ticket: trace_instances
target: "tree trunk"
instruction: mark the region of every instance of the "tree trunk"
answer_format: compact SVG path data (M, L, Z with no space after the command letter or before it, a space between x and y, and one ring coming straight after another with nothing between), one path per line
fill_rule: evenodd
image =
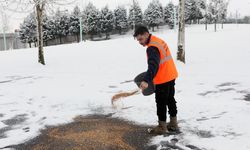
M36 5L37 19L37 23L38 39L38 47L39 53L38 58L38 62L44 65L45 65L45 63L43 51L43 42L42 27L42 23L43 9L45 4L42 1L42 3L39 1L38 0Z
M184 15L185 9L184 11L185 7L185 3L184 0L179 0L179 25L178 40L178 45L177 60L181 61L181 62L185 63L185 20Z
M59 36L60 44L62 44L62 36L61 35Z
M94 38L93 39L93 34L90 34L90 38L92 42Z
M216 25L217 21L218 20L215 20L214 27L215 33L217 30Z
M207 20L206 18L205 26L205 30L207 30Z
M222 30L223 28L224 23L222 19Z
M29 46L31 49L31 43L29 41Z
M107 31L106 33L106 39L110 38L109 37L109 33Z
M80 42L79 36L77 34L76 37L77 42Z
M154 26L152 26L152 30L154 33Z

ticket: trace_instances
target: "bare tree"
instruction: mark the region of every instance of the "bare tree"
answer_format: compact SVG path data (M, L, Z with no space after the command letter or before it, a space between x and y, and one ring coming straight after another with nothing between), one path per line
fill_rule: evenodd
M208 6L210 16L211 16L214 22L214 29L215 33L217 31L217 27L216 24L219 23L217 22L221 20L223 25L223 20L225 19L227 11L227 9L229 1L223 0L210 0L209 7Z
M181 62L185 63L185 13L184 15L185 9L184 11L185 7L185 0L179 0L179 23L178 40L178 45L177 60L181 61Z
M7 0L0 0L0 3L3 8L3 9L15 12L24 12L28 13L32 12L32 10L36 10L37 29L38 43L38 62L44 65L45 65L45 62L43 48L43 28L42 30L43 23L42 19L45 12L45 10L53 9L54 7L54 5L66 5L71 4L76 2L76 0L32 0L13 0L10 2ZM28 11L27 10L28 8L32 8L32 9ZM52 6L51 7L51 8L48 7ZM15 8L12 7L14 6Z

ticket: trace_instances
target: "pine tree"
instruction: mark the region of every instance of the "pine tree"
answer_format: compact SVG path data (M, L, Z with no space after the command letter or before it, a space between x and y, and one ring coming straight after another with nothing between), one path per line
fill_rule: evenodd
M91 3L89 3L86 7L83 13L84 13L83 20L84 18L83 22L85 23L84 25L84 29L87 34L89 34L91 39L93 40L93 36L96 34L100 33L101 31L99 27L98 27L100 23L100 13L98 9Z
M148 26L153 28L153 32L155 26L159 26L163 21L163 8L159 1L160 0L154 0L147 6L149 7L145 10L144 15L145 18L144 19L145 22Z
M60 44L64 43L62 41L62 37L64 37L68 35L69 35L69 26L70 22L69 15L67 11L68 10L62 11L61 11L58 9L55 15L55 20L56 32L56 36L59 37L60 40Z
M24 22L20 25L20 29L19 36L22 42L25 43L29 43L30 48L31 47L31 43L33 43L37 42L37 33L36 16L34 12L30 14L24 19Z
M206 14L206 1L204 0L196 0L196 7L197 7L195 16L196 16L197 21L198 19L198 23L199 25L199 20L204 18Z
M46 22L45 20L43 28L44 32L48 32L46 33L49 39L55 39L57 37L56 34L57 33L56 24L54 18L55 17L47 17Z
M126 9L124 7L118 6L119 7L114 10L115 24L115 29L119 31L120 34L122 34L122 32L126 29L127 29L128 26L127 13Z
M79 18L81 14L80 10L78 6L76 6L73 11L71 15L70 16L69 30L69 34L72 35L74 35L79 43L80 26L80 23Z
M132 4L130 10L129 8L129 12L128 23L129 25L133 30L134 24L136 28L138 25L142 25L143 23L143 14L138 2L136 0L133 5Z
M168 25L170 28L171 29L173 29L174 25L174 19L176 19L176 23L177 25L178 15L178 10L171 1L164 9L164 20ZM175 17L177 18L174 18Z
M44 13L43 20L43 27L42 25L43 29L43 42L45 43L45 47L47 45L47 41L53 38L53 32L52 34L51 29L52 29L50 25L50 21L51 21L49 16L48 16L45 14Z
M188 22L189 21L190 25L193 19L194 21L195 17L195 8L196 10L195 6L196 6L195 0L185 0L185 21Z
M109 10L108 6L104 7L101 11L101 17L100 24L101 32L104 33L105 33L106 37L107 40L109 37L109 33L113 30L114 24L114 16L112 12L112 11Z
M199 20L205 17L205 13L206 5L204 0L186 0L185 3L185 19L186 23L188 20L191 25L192 21L197 21L199 24Z

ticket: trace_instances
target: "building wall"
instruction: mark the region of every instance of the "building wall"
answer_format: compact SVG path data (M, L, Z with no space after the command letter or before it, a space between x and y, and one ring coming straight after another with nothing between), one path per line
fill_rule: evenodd
M21 42L18 36L18 32L14 32L16 33L7 33L5 37L6 37L6 42L7 50L17 49L26 48L27 46L27 45ZM6 50L4 48L4 38L3 34L0 34L0 51Z

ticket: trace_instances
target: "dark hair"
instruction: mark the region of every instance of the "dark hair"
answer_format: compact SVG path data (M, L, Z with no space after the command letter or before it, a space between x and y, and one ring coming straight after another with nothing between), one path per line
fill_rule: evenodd
M148 28L144 26L139 26L135 29L134 34L133 36L136 37L139 35L141 35L145 33L149 33Z

